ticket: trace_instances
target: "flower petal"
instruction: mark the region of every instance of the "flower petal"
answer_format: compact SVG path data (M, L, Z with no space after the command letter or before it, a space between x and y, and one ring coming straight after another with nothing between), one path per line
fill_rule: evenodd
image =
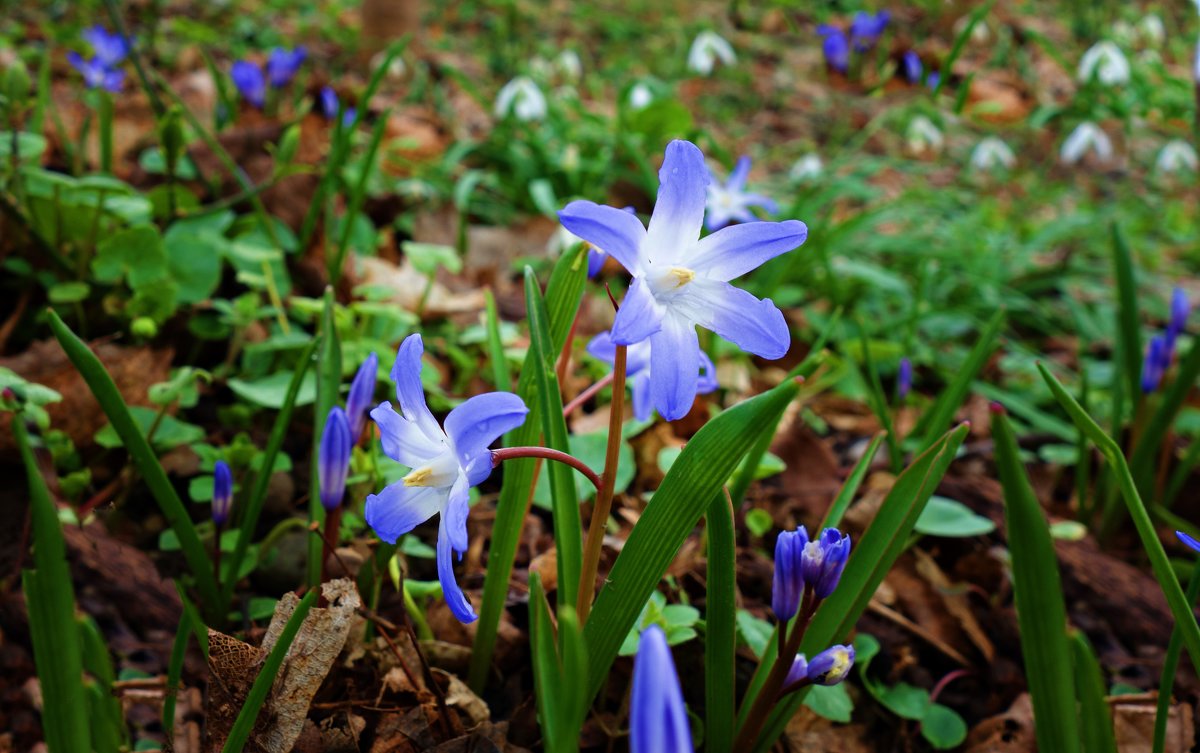
M743 155L738 160L726 183L726 190L733 192L741 192L745 186L751 167L751 159L747 156Z
M444 599L451 611L461 622L468 623L475 621L478 617L457 582L454 573L450 538L447 531L446 522L444 518L439 528L436 556L439 580L442 586Z
M700 233L705 211L707 190L711 177L700 149L688 141L676 140L668 144L663 164L659 172L660 186L646 237L646 259L666 264L676 261L683 252L694 244ZM613 249L601 244L611 254Z
M747 273L774 257L794 249L804 243L807 237L807 226L802 222L794 219L782 222L751 222L725 228L698 241L693 257L687 260L690 267L705 277L725 282Z
M699 351L700 367L700 374L697 386L697 390L698 394L707 394L713 392L719 387L719 383L717 379L716 368L710 357L702 350Z
M613 207L600 205L590 201L579 200L570 203L559 212L559 220L567 230L613 257L632 274L636 274L643 268L644 262L641 249L647 233L641 222L635 215Z
M420 377L422 367L423 341L420 334L414 334L407 337L400 346L390 375L396 385L396 395L405 418L416 423L422 432L432 441L439 441L445 434L427 407L423 386Z
M634 277L617 313L610 335L613 342L617 344L630 345L642 341L660 330L664 315L664 309L655 299L644 277Z
M770 299L760 300L748 293L725 282L698 278L689 284L687 293L676 300L674 306L696 323L733 342L746 351L767 359L777 359L786 354L790 344L790 334L782 313Z
M632 402L634 418L638 421L645 421L649 419L653 410L653 405L651 395L651 380L649 371L643 371L632 377Z
M672 421L681 418L689 412L695 399L699 367L699 348L695 325L684 317L670 312L663 320L662 330L651 336L651 349L650 390L654 405L665 420Z
M594 337L586 346L586 351L595 358L611 365L615 362L616 344L612 341L610 332L602 332Z
M431 487L406 486L403 482L396 482L385 487L380 493L367 495L365 507L365 520L383 541L394 544L398 538L426 521L439 511L443 494L442 490Z
M432 441L421 431L416 422L403 417L394 410L389 402L384 401L371 411L370 415L379 428L383 452L390 458L404 465L414 468L437 456L442 450L441 443Z
M448 492L445 505L442 510L443 518L442 531L449 536L451 547L460 554L468 549L467 519L469 515L469 482L466 474L459 474Z
M506 392L496 392L474 396L452 410L445 419L445 429L456 450L461 465L465 468L472 465L478 456L486 454L489 446L503 434L521 425L530 411L517 395ZM490 460L483 468L490 473ZM488 474L479 480L471 479L472 485L483 480Z

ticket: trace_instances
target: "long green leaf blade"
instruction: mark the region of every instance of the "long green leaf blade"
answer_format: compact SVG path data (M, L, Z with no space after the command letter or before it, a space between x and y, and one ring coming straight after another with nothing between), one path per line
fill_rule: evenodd
M532 652L534 683L539 718L544 740L550 753L558 753L557 748L562 736L561 726L565 721L564 714L566 690L563 686L563 668L557 651L552 618L544 589L537 573L531 573L529 603L530 641Z
M1102 671L1092 648L1085 635L1079 631L1074 631L1070 641L1073 654L1075 685L1078 694L1082 749L1086 753L1117 753L1113 722L1106 699L1106 686Z
M705 661L706 719L705 740L708 751L724 751L732 748L734 734L736 621L736 545L733 509L730 497L721 492L711 503L706 514L708 553L705 611Z
M966 360L932 406L922 416L912 433L923 438L920 446L922 450L930 448L948 428L955 413L963 403L976 376L990 357L1005 320L1005 313L1002 308L996 312L980 332L978 339L967 355Z
M1135 272L1131 252L1120 228L1114 222L1112 229L1114 274L1117 283L1118 303L1116 324L1118 337L1117 348L1125 385L1124 394L1134 396L1139 394L1142 356L1142 345L1139 326ZM1117 416L1113 419L1119 421L1121 417Z

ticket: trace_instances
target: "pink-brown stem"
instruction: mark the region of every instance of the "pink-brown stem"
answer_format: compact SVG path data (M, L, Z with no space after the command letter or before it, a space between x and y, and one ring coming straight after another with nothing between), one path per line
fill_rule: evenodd
M566 453L549 448L533 446L518 447L503 448L492 451L493 467L498 466L502 461L519 458L537 458L556 461L568 465L583 474L593 485L599 491L602 487L602 480L595 472L579 459Z
M614 381L615 371L608 374L590 386L573 399L564 407L563 412L564 417L568 416L603 389Z

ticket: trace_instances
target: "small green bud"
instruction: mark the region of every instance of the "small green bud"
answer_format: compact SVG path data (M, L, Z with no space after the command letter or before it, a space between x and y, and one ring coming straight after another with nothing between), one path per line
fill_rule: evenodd
M29 97L32 86L29 73L24 63L17 57L6 69L3 79L3 92L12 107L16 107L25 103Z
M131 322L131 333L140 338L152 338L158 333L158 326L150 317L138 317Z
M181 113L178 106L173 106L165 112L159 124L159 135L168 174L175 174L184 149L185 141L181 118Z
M297 152L300 133L298 124L294 124L285 130L281 136L276 151L276 170L280 170L290 164L293 160Z

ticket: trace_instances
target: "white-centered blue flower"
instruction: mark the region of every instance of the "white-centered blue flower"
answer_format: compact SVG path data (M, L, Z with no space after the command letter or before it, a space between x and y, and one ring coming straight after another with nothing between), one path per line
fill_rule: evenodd
M736 61L736 55L730 43L721 36L710 30L706 30L699 33L694 40L688 55L688 69L695 73L706 76L711 74L718 59L726 65L733 65Z
M611 255L634 276L616 317L611 334L614 343L628 345L651 339L651 398L665 419L675 420L687 414L696 396L700 367L696 325L705 327L751 353L770 359L780 358L789 350L790 334L782 313L771 300L761 300L729 283L772 258L800 246L807 238L807 227L801 221L752 222L731 226L700 239L710 175L700 150L690 142L679 140L669 143L660 173L660 188L648 229L636 216L619 209L584 200L572 202L558 214L565 228Z
M737 162L734 169L725 183L721 184L714 180L709 183L707 189L706 217L705 226L710 230L718 230L734 222L742 223L754 221L758 219L751 210L755 207L760 207L770 215L778 212L778 207L772 199L761 194L752 193L746 190L746 183L751 167L751 159L747 156L742 156Z

